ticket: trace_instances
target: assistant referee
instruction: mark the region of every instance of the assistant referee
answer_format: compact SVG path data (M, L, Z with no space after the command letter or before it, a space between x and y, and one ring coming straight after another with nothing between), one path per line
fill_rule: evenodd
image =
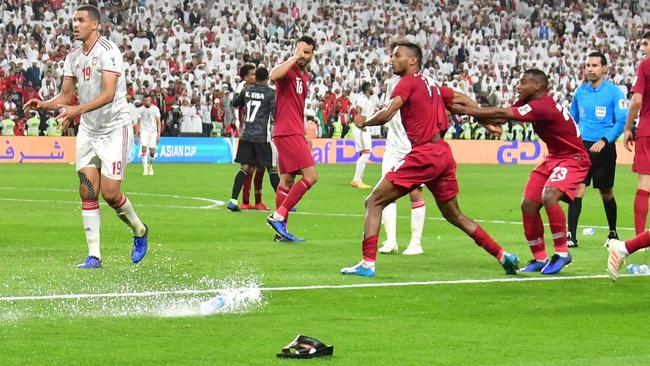
M615 180L616 151L615 142L622 132L626 121L628 103L622 89L605 78L607 73L607 60L604 54L600 52L592 52L588 56L585 68L587 81L577 88L573 97L571 108L571 115L577 124L585 146L589 152L591 161L591 168L583 184L578 187L574 201L569 205L568 216L568 239L569 247L578 247L576 231L582 206L582 199L586 186L590 184L593 178L593 187L599 190L603 204L609 228L608 239L613 238L619 239L616 229L617 213L617 207L612 188Z

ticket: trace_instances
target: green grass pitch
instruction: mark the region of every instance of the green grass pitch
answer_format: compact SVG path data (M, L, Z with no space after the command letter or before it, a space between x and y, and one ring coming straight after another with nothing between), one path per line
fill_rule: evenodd
M231 213L209 200L228 201L236 165L157 165L155 177L141 177L141 165L130 165L123 188L150 229L150 252L137 267L129 262L130 233L107 205L101 205L103 270L84 271L74 268L86 255L74 167L67 165L0 165L0 365L279 365L299 363L344 365L649 365L650 351L647 346L650 283L645 276L623 277L614 285L606 277L606 251L601 247L608 231L598 192L588 188L580 224L597 228L594 236L580 236L580 248L573 250L574 263L560 275L584 278L539 281L497 282L506 278L498 263L459 230L443 221L431 196L427 193L427 218L423 236L424 256L380 255L375 279L340 276L339 269L359 261L365 197L369 192L349 187L353 165L318 166L320 180L299 204L288 225L292 233L309 241L301 244L273 243L273 231L265 225L264 212ZM520 222L519 203L530 166L485 166L461 165L458 169L461 210L480 223L508 251L518 254L523 264L530 258ZM274 291L263 291L262 301L242 309L206 317L196 315L191 309L212 294L178 293L184 290L203 290L252 284ZM274 355L297 334L309 335L335 346L333 358L310 361L279 360ZM628 166L620 166L615 189L621 237L632 237L632 206L636 178ZM409 203L405 200L398 202L398 238L403 248L409 237ZM10 297L128 293L126 297L6 300ZM348 288L341 285L399 283L437 281L433 284ZM379 166L369 165L364 182L375 183L379 177ZM637 253L628 260L634 263L648 263L648 253ZM274 205L270 187L265 177L265 204ZM333 285L333 288L301 289L295 287ZM147 291L167 291L171 293L143 296ZM538 273L517 278L541 278ZM461 284L460 280L488 280ZM547 228L547 247L552 246Z

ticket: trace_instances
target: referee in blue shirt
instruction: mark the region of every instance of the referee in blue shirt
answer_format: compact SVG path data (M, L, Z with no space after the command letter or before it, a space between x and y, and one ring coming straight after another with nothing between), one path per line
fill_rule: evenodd
M568 216L568 239L569 247L578 247L576 231L582 206L582 198L586 187L593 179L593 187L599 189L609 227L608 239L618 237L616 230L617 208L612 188L615 180L616 149L615 142L622 132L626 121L628 105L626 98L622 90L615 84L605 79L607 68L607 60L604 54L600 52L593 52L588 55L586 66L587 81L577 88L573 97L571 108L571 114L578 127L585 146L589 152L592 165L584 183L579 186L574 201L569 205Z

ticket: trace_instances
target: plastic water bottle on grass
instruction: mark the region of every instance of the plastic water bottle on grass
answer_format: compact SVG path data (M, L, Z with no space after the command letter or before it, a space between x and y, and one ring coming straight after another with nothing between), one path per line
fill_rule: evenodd
M221 295L212 298L204 302L200 305L199 311L201 315L210 315L216 313L217 311L225 306L225 298Z
M650 274L650 267L644 264L641 265L637 264L631 264L627 266L627 269L628 273L633 274Z

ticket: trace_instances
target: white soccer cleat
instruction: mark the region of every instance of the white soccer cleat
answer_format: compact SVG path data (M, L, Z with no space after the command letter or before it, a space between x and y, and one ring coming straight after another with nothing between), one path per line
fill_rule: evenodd
M409 244L407 248L401 253L404 255L419 255L423 254L423 250L421 244L417 244L413 243L414 244Z
M619 270L623 263L628 253L625 246L625 242L617 239L610 239L608 242L608 274L611 280L615 282L619 279Z
M143 171L142 175L145 176L149 175L149 170L147 165L144 165L143 167Z
M151 165L149 165L148 170L148 174L152 176L154 175L154 173L153 166Z
M398 244L395 242L392 243L387 241L382 242L382 247L378 249L378 252L382 254L394 254L398 252Z

